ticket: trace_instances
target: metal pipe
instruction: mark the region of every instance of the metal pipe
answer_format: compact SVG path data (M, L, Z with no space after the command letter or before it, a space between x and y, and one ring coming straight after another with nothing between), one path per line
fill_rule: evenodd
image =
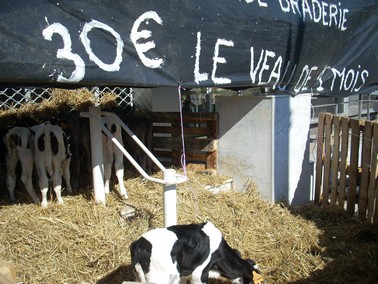
M185 176L177 175L176 174L175 181L171 180L167 183L167 181L149 176L139 165L135 160L110 132L106 127L102 124L100 119L95 117L94 120L99 124L101 128L104 132L113 142L120 150L143 177L152 182L155 182L161 184L174 184L185 182L187 179ZM131 134L139 141L138 145L142 145L148 150L138 138L128 128L119 118L119 117L114 114L107 112L102 112L103 115L109 115L113 117L117 123L126 127ZM148 151L153 157L161 166L159 167L164 173L169 170L164 167L153 155L150 151ZM89 113L81 113L81 116L85 117L89 117L92 115Z
M92 155L93 173L93 178L95 190L95 200L105 204L105 192L104 188L103 167L99 166L103 166L102 155L102 138L101 129L112 141L121 151L143 177L152 182L163 184L163 191L164 223L165 227L171 226L177 224L177 211L176 188L176 184L184 182L187 180L187 176L177 175L175 169L166 169L123 122L117 115L109 112L100 112L100 108L90 108L89 113L80 113L81 116L90 118ZM151 177L139 165L123 146L104 125L101 120L101 114L110 116L121 126L148 155L163 172L163 180ZM103 170L98 172L99 168Z
M163 197L164 219L164 226L166 227L174 225L178 224L177 223L177 211L176 188L176 171L173 169L168 169L163 173L164 175L164 180L166 183L163 187Z
M125 131L142 149L154 163L158 166L160 170L165 171L166 169L160 162L150 151L139 139L126 125L116 114L109 112L104 112L106 111L102 112L102 115L107 115L112 117Z

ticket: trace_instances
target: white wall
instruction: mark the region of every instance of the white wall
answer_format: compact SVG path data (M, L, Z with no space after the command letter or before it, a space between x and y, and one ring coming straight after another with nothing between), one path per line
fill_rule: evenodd
M243 191L250 180L256 183L259 191L264 199L271 201L287 201L293 204L302 204L312 199L311 192L311 166L308 160L308 155L311 95L301 95L294 97L283 95L263 96L216 97L216 108L219 113L219 144L218 173L233 176L234 180L234 186L236 190Z
M272 141L273 137L272 128L272 98L258 97L223 97L217 96L215 100L217 110L219 114L218 168L218 173L230 176L234 178L234 188L238 191L243 191L251 178L258 186L263 197L268 200L273 200L272 192L273 182L271 177L272 173Z

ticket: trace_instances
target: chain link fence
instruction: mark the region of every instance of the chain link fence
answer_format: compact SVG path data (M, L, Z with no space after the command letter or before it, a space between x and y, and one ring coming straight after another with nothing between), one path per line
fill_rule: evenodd
M15 109L19 108L25 104L39 104L43 102L52 98L52 89L48 88L42 88L24 87L22 88L0 88L0 110L4 110ZM94 87L89 89L93 95L96 100L100 98L103 94L107 93L111 93L116 95L116 102L120 108L125 109L133 108L134 104L134 93L132 88L112 87Z

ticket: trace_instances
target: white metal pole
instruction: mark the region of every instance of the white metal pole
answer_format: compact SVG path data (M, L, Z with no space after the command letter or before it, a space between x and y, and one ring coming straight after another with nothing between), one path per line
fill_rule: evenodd
M101 129L100 125L98 125L97 121L101 121L101 111L100 107L90 107L89 110L90 130L91 140L91 153L92 159L93 179L95 202L101 204L106 204L105 192L104 183L103 155L102 142L102 136Z
M174 225L178 224L177 223L176 200L176 171L173 169L167 169L163 172L164 180L168 183L164 185L163 186L163 195L164 217L164 226L166 227Z

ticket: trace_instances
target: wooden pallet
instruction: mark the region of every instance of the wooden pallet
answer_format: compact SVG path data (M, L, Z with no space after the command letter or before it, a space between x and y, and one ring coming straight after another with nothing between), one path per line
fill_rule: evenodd
M363 221L378 223L378 199L377 178L378 174L377 169L378 141L378 123L370 121L351 119L347 117L336 116L329 113L321 113L319 116L317 146L316 176L315 183L315 202L322 205L337 205L345 209L351 214L355 213L356 203L358 207L358 217Z
M216 170L217 166L218 150L218 113L201 113L183 113L183 127L185 154L186 162L196 164L202 165L207 169L212 169ZM153 129L152 153L165 165L172 165L176 167L181 167L181 159L183 151L181 120L180 113L152 113L149 116Z

